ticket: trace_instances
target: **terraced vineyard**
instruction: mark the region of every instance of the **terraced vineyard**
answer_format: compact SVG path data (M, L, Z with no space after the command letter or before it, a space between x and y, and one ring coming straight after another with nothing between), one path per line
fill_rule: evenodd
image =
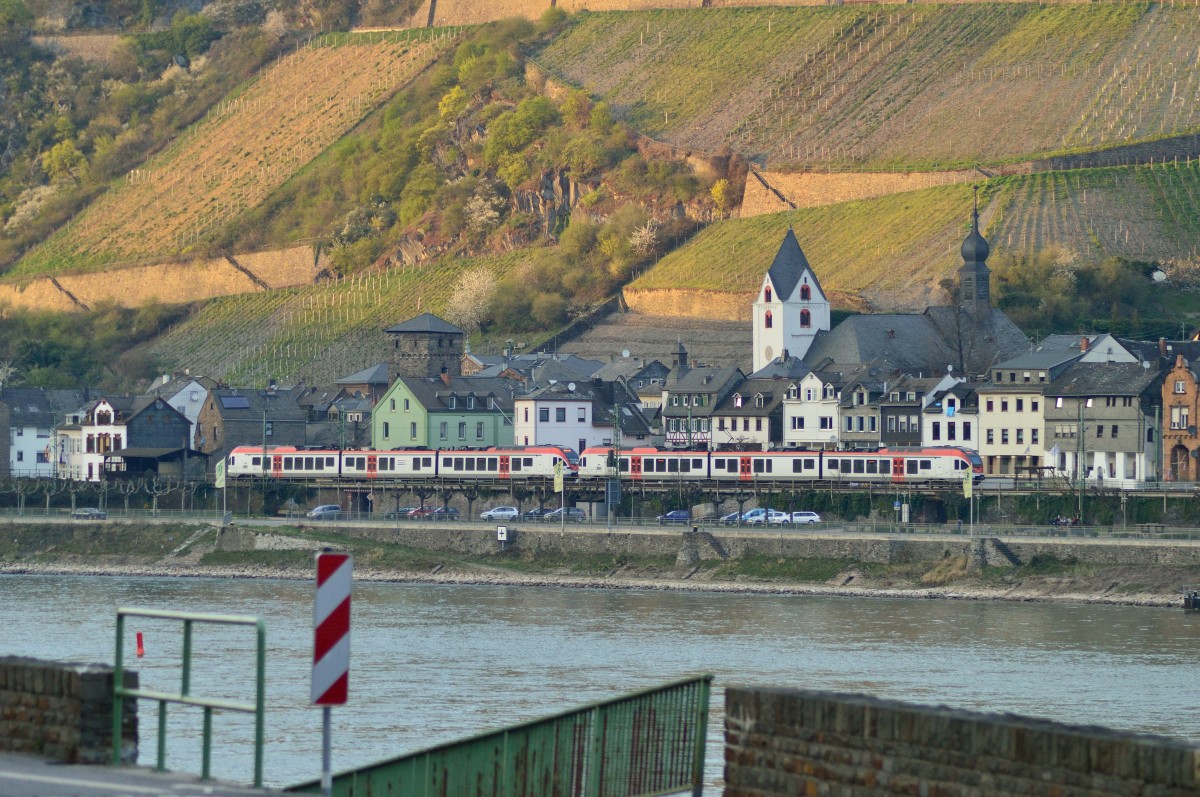
M938 283L961 265L960 245L966 233L971 203L971 186L955 185L715 224L628 286L631 291L688 289L752 294L758 287L788 225L793 226L802 247L827 292L859 295L878 309L917 309L938 300ZM1200 252L1200 162L1047 173L993 180L981 193L982 221L994 255L1008 251L1030 252L1054 246L1091 260L1113 255L1139 260L1194 262Z
M539 64L609 101L639 130L673 143L713 152L726 145L748 156L770 159L773 168L807 165L844 168L929 167L1018 160L1035 155L1088 149L1200 130L1200 8L1130 3L1056 6L989 4L946 5L678 10L587 14L537 55Z
M11 274L26 275L71 270L100 270L107 265L181 255L247 209L253 207L346 132L429 63L451 41L447 33L416 31L322 36L266 70L240 93L224 100L182 138L93 203L75 219L19 262Z
M309 287L231 296L213 301L158 341L154 352L172 364L238 385L265 386L271 378L284 383L324 383L382 361L386 352L383 329L425 311L437 313L442 309L460 272L475 265L480 261L456 261L453 265L419 268L395 269L379 273L369 273ZM518 254L486 261L500 278L521 259Z
M1083 259L1096 259L1114 255L1141 261L1195 261L1200 253L1200 161L1191 160L1177 164L1041 173L1006 183L988 236L996 249L1029 253L1053 244Z

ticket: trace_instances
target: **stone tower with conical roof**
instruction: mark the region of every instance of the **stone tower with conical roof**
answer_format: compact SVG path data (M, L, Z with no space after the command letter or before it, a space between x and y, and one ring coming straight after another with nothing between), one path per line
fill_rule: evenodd
M990 270L985 263L991 248L979 231L979 217L976 197L972 214L972 229L962 244L961 253L964 262L959 271L960 296L961 308L977 316L983 316L990 313Z
M785 353L800 358L804 357L818 332L830 330L830 305L796 238L794 231L789 228L774 260L763 281L752 307L753 339L753 370L757 372Z

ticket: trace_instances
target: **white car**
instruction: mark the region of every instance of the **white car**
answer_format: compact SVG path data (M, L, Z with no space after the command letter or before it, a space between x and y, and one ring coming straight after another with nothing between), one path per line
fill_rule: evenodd
M787 513L772 509L768 509L758 508L747 512L743 517L743 523L747 525L785 525L791 523L791 516Z
M813 524L823 522L819 514L811 511L796 511L791 514L791 522L795 524Z
M486 510L481 513L480 518L484 520L515 520L520 514L517 508L513 506L500 506Z

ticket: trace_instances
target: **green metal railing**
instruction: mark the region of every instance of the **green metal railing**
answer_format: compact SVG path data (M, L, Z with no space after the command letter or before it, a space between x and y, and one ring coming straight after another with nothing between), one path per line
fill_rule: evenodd
M202 779L211 778L211 754L212 714L214 709L255 714L254 787L261 787L263 768L265 639L265 625L261 619L245 616L207 614L118 608L114 678L113 745L112 764L121 764L121 735L123 719L123 698L132 697L158 701L158 738L156 770L165 772L167 717L167 703L174 703L203 707ZM254 704L194 696L190 692L193 623L255 626L257 631L256 695ZM181 686L179 693L170 693L124 688L123 659L125 620L127 616L183 621L183 642Z
M505 797L635 797L691 792L695 797L701 795L711 674L693 677L470 738L372 764L334 776L332 794L341 797L393 794L415 797L446 795ZM291 792L320 793L320 780L290 786Z

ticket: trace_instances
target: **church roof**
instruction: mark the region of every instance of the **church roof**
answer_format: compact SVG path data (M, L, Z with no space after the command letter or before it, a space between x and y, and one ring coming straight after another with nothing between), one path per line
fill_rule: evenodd
M780 300L789 298L807 270L817 291L823 294L818 281L801 249L793 229L789 227L775 258L769 270L768 274Z
M430 313L427 312L407 320L386 329L386 333L435 333L464 335L464 331L457 327Z

